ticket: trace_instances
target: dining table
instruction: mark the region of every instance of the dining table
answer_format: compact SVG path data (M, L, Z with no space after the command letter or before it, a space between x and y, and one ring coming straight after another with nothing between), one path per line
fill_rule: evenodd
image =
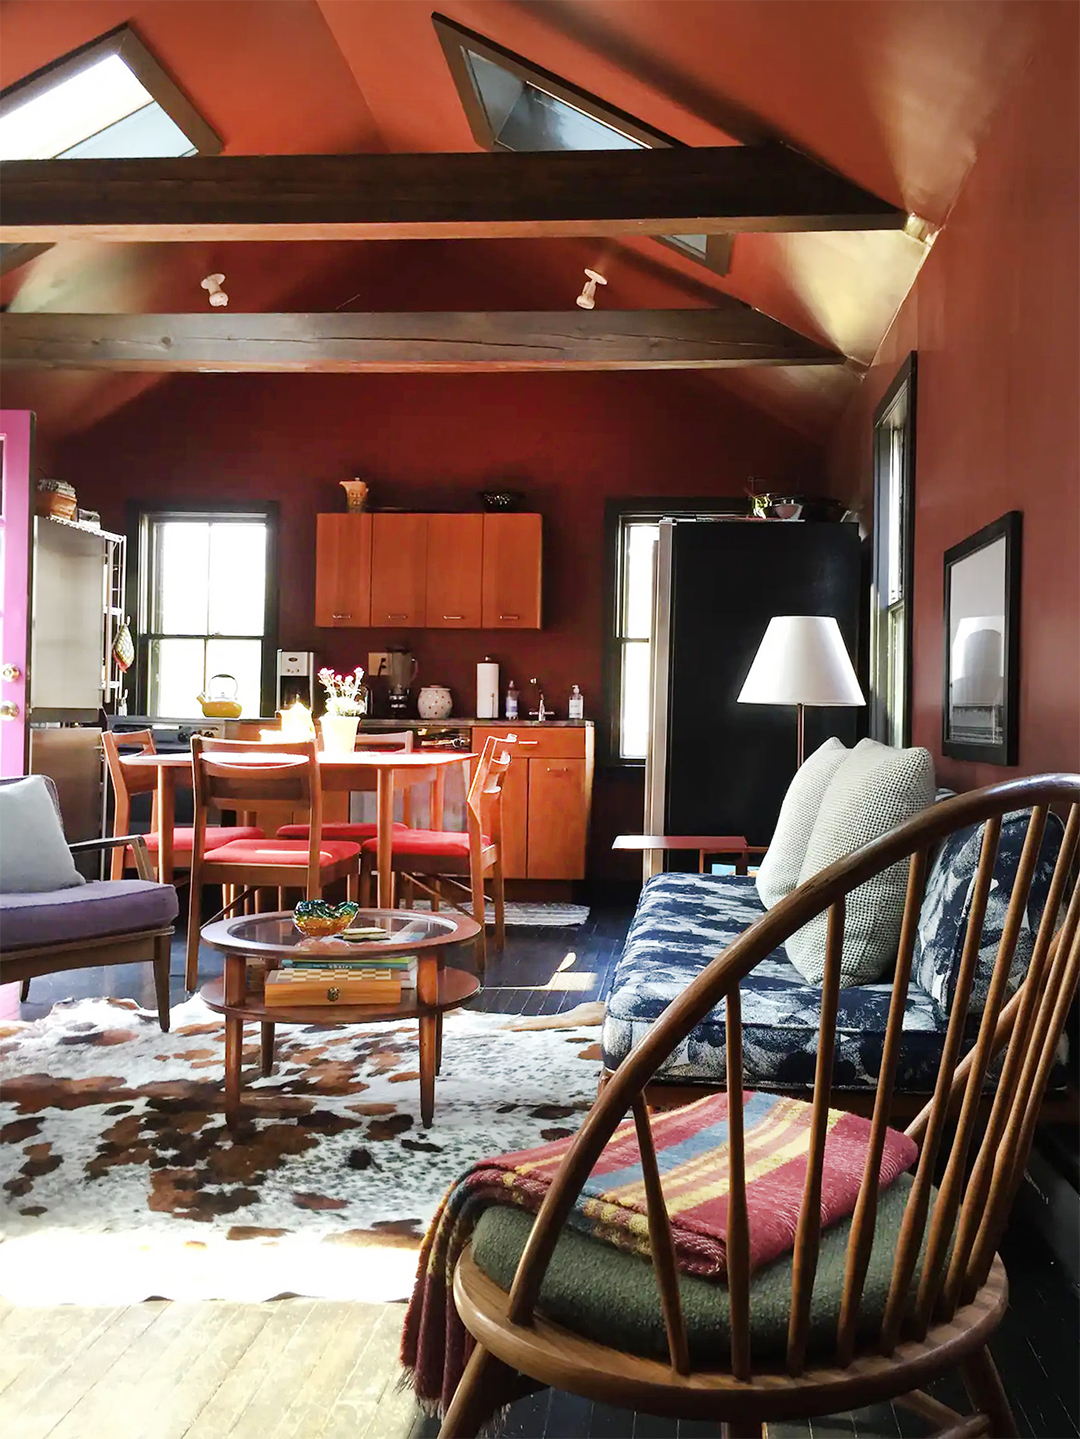
M430 828L438 830L442 828L445 782L451 766L468 765L478 757L470 752L443 750L377 751L346 754L316 753L322 792L376 792L377 885L378 907L385 910L393 906L392 844L395 791L425 784L431 788ZM158 878L163 882L172 882L174 871L173 833L175 821L177 788L193 786L192 760L189 752L141 753L121 756L121 763L133 770L151 768L157 771ZM258 756L261 746L253 741L250 753Z

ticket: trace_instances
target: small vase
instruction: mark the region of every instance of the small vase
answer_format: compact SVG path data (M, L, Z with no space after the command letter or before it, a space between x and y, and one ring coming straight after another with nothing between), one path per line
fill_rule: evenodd
M417 710L420 718L436 720L450 717L452 710L452 696L449 687L438 685L422 686L418 697Z
M359 716L332 715L327 713L320 720L323 753L339 756L352 754L355 746Z

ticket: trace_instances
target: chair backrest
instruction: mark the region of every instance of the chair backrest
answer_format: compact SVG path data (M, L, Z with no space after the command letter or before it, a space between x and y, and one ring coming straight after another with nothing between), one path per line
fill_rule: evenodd
M253 809L262 804L280 804L307 810L309 829L309 872L318 876L322 823L322 795L314 740L265 743L226 740L196 735L191 738L195 801L195 834L192 860L201 862L204 853L207 814L210 807L240 810Z
M1068 893L1080 841L1080 775L1058 774L1008 782L944 801L814 876L777 904L727 947L669 1007L608 1081L570 1148L540 1211L510 1292L509 1322L530 1325L541 1285L565 1219L605 1145L628 1111L632 1111L640 1145L650 1242L673 1369L690 1372L674 1250L643 1091L660 1064L720 1001L725 1001L729 1155L727 1260L731 1316L731 1355L716 1355L738 1380L751 1380L750 1268L743 1124L743 1072L739 985L754 966L817 914L829 914L807 1172L795 1241L785 1370L796 1375L804 1371L820 1231L824 1153L832 1082L846 895L891 865L908 859L908 885L887 1027L865 1163L847 1245L842 1304L834 1345L821 1362L846 1368L866 1341L859 1333L860 1307L874 1236L880 1166L889 1121L916 935L928 868L940 840L963 825L986 822L956 988L932 1097L905 1131L919 1145L919 1157L906 1199L885 1310L872 1351L890 1355L902 1339L922 1339L932 1323L947 1322L985 1285L1024 1167L1080 971L1080 884ZM968 1013L1003 814L1028 806L1032 811L974 1043ZM1067 806L1066 827L1025 979L1010 999L1008 979L1051 804Z
M361 752L367 750L390 750L412 752L415 746L415 736L412 730L407 731L378 733L372 732L357 732L356 749Z
M153 732L149 728L125 733L105 729L101 736L107 769L113 786L116 808L114 833L121 834L127 833L130 810L130 798L132 794L155 791L157 783L157 770L149 767L128 770L122 763L121 751L154 754L156 750Z
M510 747L518 743L516 734L503 737L489 736L482 751L466 795L466 816L469 831L475 845L479 843L480 836L486 834L498 844L501 840L501 794L503 782L512 759Z

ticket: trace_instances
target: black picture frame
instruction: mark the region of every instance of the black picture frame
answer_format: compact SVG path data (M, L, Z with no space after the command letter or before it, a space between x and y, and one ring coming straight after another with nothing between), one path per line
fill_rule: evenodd
M1019 642L1022 512L1011 510L944 553L944 676L942 722L942 753L948 757L1009 766L1018 764L1019 678Z

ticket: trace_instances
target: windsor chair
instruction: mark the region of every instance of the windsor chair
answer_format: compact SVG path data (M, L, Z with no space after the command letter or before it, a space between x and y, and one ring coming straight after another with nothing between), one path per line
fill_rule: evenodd
M1080 776L1059 774L1013 781L944 801L805 882L728 946L670 1007L604 1085L531 1225L521 1217L520 1259L500 1284L478 1264L476 1234L455 1267L453 1290L458 1313L476 1342L441 1429L441 1439L473 1436L500 1406L528 1391L548 1385L654 1414L716 1420L731 1439L761 1436L767 1423L830 1414L890 1400L911 1409L949 1439L1017 1435L1015 1422L987 1345L1008 1306L1008 1280L996 1250L1022 1175L1080 970L1080 885L1068 897L1080 838ZM750 1272L739 984L754 966L813 916L829 914L808 1164L794 1244L771 1348L762 1338L764 1274ZM727 1087L729 1094L727 1282L724 1324L703 1325L686 1276L679 1274L644 1090L657 1066L715 1004L725 1002ZM821 1231L820 1212L846 896L869 876L904 860L909 865L906 900L887 1030L858 1197L843 1239L831 1294L816 1286L822 1253L837 1253L837 1226ZM951 1016L933 1093L906 1130L920 1151L912 1173L880 1193L877 1178L891 1111L901 1028L924 886L935 846L952 830L974 822L985 826ZM646 1354L611 1344L611 1310L594 1316L592 1331L563 1305L555 1322L550 1285L572 1242L607 1251L603 1262L649 1270L640 1259L569 1234L564 1222L607 1141L631 1112L641 1152L653 1281L648 1288L658 1346ZM1003 814L1031 805L1030 820L981 1017L967 1017ZM1067 807L1065 832L1025 978L1010 996L1010 967L1050 805ZM964 1416L924 1392L926 1383L958 1367L975 1412Z

